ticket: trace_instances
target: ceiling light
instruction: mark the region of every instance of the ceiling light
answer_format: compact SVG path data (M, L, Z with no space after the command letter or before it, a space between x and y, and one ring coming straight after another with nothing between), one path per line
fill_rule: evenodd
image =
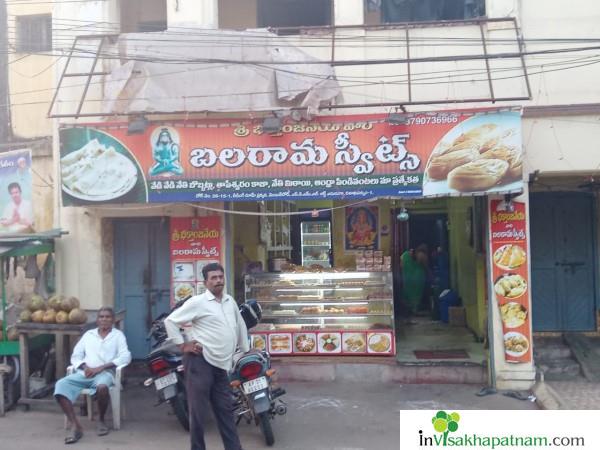
M141 134L145 133L146 130L150 124L150 123L146 117L142 115L143 116L137 116L132 119L129 123L127 133L128 135Z
M404 222L408 221L410 217L408 212L406 208L404 207L402 207L400 211L397 215L396 217L398 221Z
M266 117L263 122L262 127L264 132L270 134L277 134L281 132L282 126L282 122L280 118L276 117Z
M387 123L393 125L407 125L408 123L408 118L406 114L398 113L391 113L387 116L386 121Z

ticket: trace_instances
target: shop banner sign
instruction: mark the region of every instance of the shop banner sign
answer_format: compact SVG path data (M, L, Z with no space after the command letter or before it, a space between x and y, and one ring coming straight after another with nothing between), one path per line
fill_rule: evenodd
M154 123L142 134L127 135L127 124L101 124L60 129L62 189L64 205L108 203L236 201L330 199L367 199L383 196L415 197L494 193L520 191L522 187L521 113L512 111L463 111L452 112L421 113L406 117L406 124L392 126L384 115L336 116L320 117L308 122L287 122L277 135L264 133L260 122L213 121Z
M489 200L491 242L490 253L492 261L492 279L494 295L499 310L503 328L503 340L506 362L517 363L529 362L532 360L530 315L531 307L529 283L530 279L528 257L526 210L525 203L516 201Z
M21 233L34 232L34 219L32 201L32 179L31 170L32 157L30 149L5 152L0 154L0 210L1 214L0 221L0 234Z
M171 306L191 296L203 293L205 289L202 268L209 263L222 263L222 222L220 216L209 216L205 217L174 217L170 219L170 246L172 281Z

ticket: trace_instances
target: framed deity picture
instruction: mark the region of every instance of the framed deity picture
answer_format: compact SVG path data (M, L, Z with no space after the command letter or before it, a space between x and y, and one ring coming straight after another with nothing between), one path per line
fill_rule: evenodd
M370 205L357 205L345 208L345 251L366 250L375 250L379 249L379 210L378 206Z

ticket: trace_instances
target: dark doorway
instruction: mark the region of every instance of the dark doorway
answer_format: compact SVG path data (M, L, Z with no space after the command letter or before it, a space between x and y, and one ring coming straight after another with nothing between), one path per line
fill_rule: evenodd
M437 316L435 302L431 299L438 296L441 291L450 286L449 270L447 215L438 213L434 214L411 214L408 220L403 222L396 219L400 209L393 211L392 219L394 224L393 249L394 292L395 312L396 316L408 314L403 293L404 287L401 261L405 253L412 249L417 253L418 258L425 270L425 283L419 311Z

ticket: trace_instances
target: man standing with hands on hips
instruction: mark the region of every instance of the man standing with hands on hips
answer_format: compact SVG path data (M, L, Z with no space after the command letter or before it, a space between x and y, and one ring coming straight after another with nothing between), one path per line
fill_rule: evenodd
M179 345L184 355L185 376L190 418L191 450L205 450L204 433L204 423L210 402L226 450L242 450L235 423L232 400L228 377L228 371L233 367L233 357L237 347L245 353L249 350L246 326L235 301L231 296L224 293L224 269L220 264L212 263L203 267L202 272L207 290L203 294L192 297L179 308L171 313L164 321L167 333L174 343ZM192 340L186 343L179 328L185 324L192 324L188 334Z

